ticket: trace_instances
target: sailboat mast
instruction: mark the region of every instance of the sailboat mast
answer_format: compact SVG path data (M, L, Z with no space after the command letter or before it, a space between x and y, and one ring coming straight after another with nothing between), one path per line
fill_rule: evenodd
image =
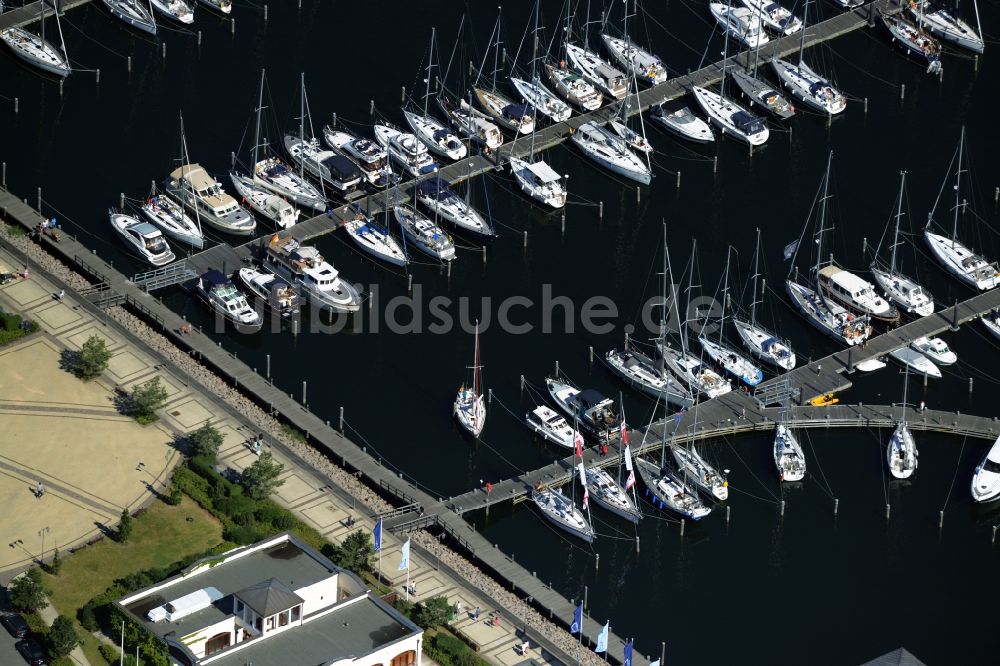
M42 0L39 4L39 19L41 26L41 39L44 45L45 37L45 30L44 11L45 5L47 0Z
M830 170L833 152L831 150L828 157L828 162L823 184L823 192L820 209L820 216L819 227L817 231L817 256L815 265L813 271L815 280L822 260L823 252L823 239L825 231L826 204L828 196L828 189Z
M188 183L186 176L187 172L190 168L190 159L188 153L182 112L179 113L182 154L182 179L189 189L192 197L192 208L194 209L199 231L202 234L202 227L200 217L200 210L195 197L194 187Z
M906 173L908 173L904 170L900 172L901 178L897 208L894 236L891 252L890 267L890 275L895 275L896 271L896 260L900 221L902 213L901 211Z
M265 71L262 67L261 75L259 96L257 110L255 134L251 169L252 171L251 177L256 174L256 168L258 153L258 149L260 138L260 125L262 109L262 102L264 83Z
M299 128L300 150L300 157L299 161L300 171L300 178L304 181L304 167L305 157L301 153L304 147L305 140L304 135L305 107L305 98L304 71L300 75L300 124Z
M727 256L723 279L722 302L722 316L719 325L719 339L720 345L723 341L723 334L724 324L726 317L726 311L728 299L728 281L730 266L730 260L732 249L731 245L727 250Z
M760 235L760 229L757 227L756 234L756 245L754 257L753 289L751 303L751 326L756 326L756 321L755 317L756 307L757 289L759 274Z
M977 27L977 34L982 41L983 35L978 8L978 4L977 0L973 0L974 14L975 12Z
M496 29L496 37L494 57L494 66L492 78L492 90L496 92L496 77L499 65L500 43L500 26L502 7L498 7L498 15Z
M424 100L423 113L423 117L426 118L428 114L428 102L430 93L431 77L433 62L434 49L436 41L436 27L432 27L431 41L429 51L429 60L427 70L427 76Z
M965 128L963 124L961 131L956 168L955 195L955 203L953 217L953 226L952 241L957 240L957 229L959 213L961 192L960 189L964 140Z
M906 412L908 389L908 377L909 365L904 363L904 382L903 401L901 413L901 423L905 428L906 422Z
M798 67L801 72L803 62L804 46L807 24L808 6L810 0L805 0L804 7L803 19L800 38L799 59Z
M720 94L723 99L725 97L726 72L728 61L728 46L732 7L728 3L727 5L726 24L724 32L724 54L720 87Z
M479 383L479 369L480 365L479 358L479 325L477 320L475 331L474 367L474 377L473 388L474 398L478 398L480 394Z
M688 353L687 339L688 331L688 317L690 313L691 301L691 296L693 289L693 283L695 259L696 255L697 239L692 240L691 262L689 272L689 279L687 291L686 306L685 316L681 324L683 328L681 339L682 351L686 357Z

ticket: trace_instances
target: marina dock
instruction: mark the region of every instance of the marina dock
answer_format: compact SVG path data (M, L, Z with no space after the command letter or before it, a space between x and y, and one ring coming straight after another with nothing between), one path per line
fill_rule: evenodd
M15 27L23 27L38 21L43 3L45 7L45 18L53 15L53 8L57 6L60 15L69 10L89 3L93 0L52 0L44 3L40 0L36 0L17 8L11 9L0 14L0 30Z

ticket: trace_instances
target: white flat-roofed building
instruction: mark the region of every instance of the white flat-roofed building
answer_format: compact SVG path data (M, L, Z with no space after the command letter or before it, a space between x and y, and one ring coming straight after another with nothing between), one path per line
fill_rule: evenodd
M371 592L356 575L337 566L287 532L261 542L198 561L179 574L149 588L131 594L117 601L117 606L167 644L172 661L183 666L326 666L336 663L345 666L421 666L422 630Z

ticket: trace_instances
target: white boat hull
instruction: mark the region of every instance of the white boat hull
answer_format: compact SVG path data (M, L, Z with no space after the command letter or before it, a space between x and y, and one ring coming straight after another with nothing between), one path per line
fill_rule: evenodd
M943 265L945 269L964 283L980 291L985 291L993 288L1000 284L1000 275L997 271L995 265L990 264L976 254L968 247L956 240L925 230L925 241L935 258ZM974 269L967 266L968 262L974 262Z

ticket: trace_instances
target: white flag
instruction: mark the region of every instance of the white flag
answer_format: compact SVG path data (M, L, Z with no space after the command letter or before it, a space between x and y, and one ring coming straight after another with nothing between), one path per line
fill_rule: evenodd
M632 458L629 445L626 445L624 452L624 459L625 467L628 472L628 476L626 480L624 489L627 491L635 484L636 480L635 474L634 472Z
M403 545L401 551L401 556L400 563L398 569L400 571L404 571L409 569L410 551L410 540L408 539Z
M798 240L788 244L784 247L783 254L784 259L787 260L791 259L794 255L797 249L799 244Z

